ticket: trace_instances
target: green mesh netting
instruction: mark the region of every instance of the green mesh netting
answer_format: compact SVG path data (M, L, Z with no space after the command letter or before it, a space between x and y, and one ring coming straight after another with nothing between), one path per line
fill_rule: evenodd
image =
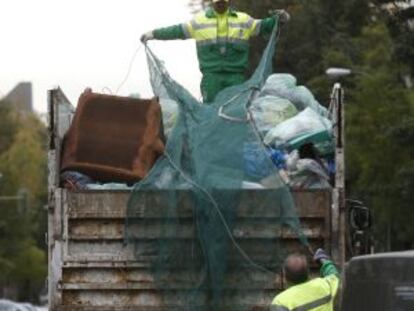
M250 310L270 303L275 294L276 274L280 272L281 263L286 254L285 241L282 237L289 231L306 245L306 240L300 235L299 222L289 189L282 181L259 136L248 108L250 102L271 72L278 32L274 30L258 67L252 77L243 84L228 88L219 93L214 103L205 105L196 100L189 92L170 77L163 64L147 46L146 50L154 93L161 98L175 101L179 107L178 119L168 139L165 153L145 179L136 184L129 202L126 226L126 242L133 246L136 259L150 265L158 303L167 310ZM249 150L261 154L260 168L246 156Z

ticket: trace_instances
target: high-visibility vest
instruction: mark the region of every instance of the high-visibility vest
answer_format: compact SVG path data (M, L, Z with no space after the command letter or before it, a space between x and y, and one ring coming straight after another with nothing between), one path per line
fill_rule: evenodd
M225 42L243 44L247 44L251 36L258 35L260 31L260 26L261 20L254 19L247 14L230 10L223 14L218 14L211 10L200 13L191 21L189 23L183 24L183 30L187 38L192 38L196 40L198 46L204 46L214 44L219 44Z
M210 9L205 12L197 14L194 19L187 23L181 25L186 39L196 39L197 51L201 72L228 72L243 73L247 69L249 52L249 39L253 36L260 34L262 20L258 19L254 19L245 13L230 10L223 14L217 14L214 10Z
M334 299L337 293L339 285L339 278L335 275L330 275L323 278L317 278L302 284L291 287L275 297L270 308L271 311L333 311Z

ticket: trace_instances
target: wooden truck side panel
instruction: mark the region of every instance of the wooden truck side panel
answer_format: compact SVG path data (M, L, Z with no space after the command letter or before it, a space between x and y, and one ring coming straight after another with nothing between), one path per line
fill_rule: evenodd
M102 311L147 310L166 310L179 309L186 302L181 300L179 290L160 291L157 287L151 269L155 254L149 242L160 237L160 229L165 223L161 217L164 206L158 200L162 193L146 193L146 217L151 216L158 220L149 227L136 229L142 243L142 254L135 256L132 247L123 243L124 227L127 204L130 193L125 191L103 191L69 192L59 187L59 156L63 137L69 126L74 110L60 89L49 91L50 131L49 174L49 228L48 232L49 256L49 306L51 311L64 310ZM332 254L337 262L342 262L344 252L341 240L343 233L341 218L340 197L341 191L334 189L334 191L300 191L293 194L303 231L310 243L312 248L323 247ZM238 211L238 219L232 233L241 246L260 258L261 249L267 248L271 239L280 238L286 251L305 251L296 236L289 230L271 226L277 215L270 215L266 225L260 227L250 226L241 219L249 217L249 209L260 198L260 190L245 190ZM280 274L270 277L264 273L257 272L258 283L243 284L243 278L235 271L229 271L228 288L248 285L249 290L243 295L235 296L230 294L224 297L229 305L245 305L254 300L262 307L267 306L274 295L284 287ZM179 216L187 220L174 239L189 241L194 239L194 228L192 224L192 208L188 193L180 191ZM263 281L267 284L264 289L258 287ZM201 293L200 302L206 299Z
M142 219L148 217L152 219L151 225L136 228L142 254L136 256L132 245L124 245L124 225L127 204L130 193L121 191L87 192L69 192L58 190L63 194L56 197L61 203L56 204L57 214L62 215L60 239L54 243L60 245L60 262L52 262L52 267L56 268L50 276L56 286L54 293L59 300L50 310L60 310L61 305L74 310L89 306L113 306L115 311L127 307L160 310L178 308L185 303L178 287L165 291L158 291L155 278L151 271L151 265L157 259L152 241L161 237L163 226L165 226L163 206L159 204L160 192L146 193L146 212ZM279 228L273 225L277 220L277 214L264 216L269 219L264 226L249 225L249 210L260 198L260 190L245 191L238 210L236 224L232 232L237 242L250 254L254 254L254 260L260 261L263 251L273 244L275 238L280 238L286 251L304 250L295 234L286 228ZM325 191L294 193L299 215L302 221L302 229L313 248L324 247L329 250L330 246L329 234L330 230L330 193ZM226 287L235 289L246 288L246 293L239 297L225 296L230 304L243 304L243 301L257 301L259 305L265 306L284 285L279 274L273 276L258 270L255 276L257 284L247 283L237 271L230 271L230 276ZM191 194L187 192L178 193L180 200L179 217L183 225L173 238L190 244L195 237L192 219ZM235 254L230 253L230 262ZM176 278L180 278L181 273L177 272ZM201 302L206 297L200 297ZM263 289L263 283L267 284Z

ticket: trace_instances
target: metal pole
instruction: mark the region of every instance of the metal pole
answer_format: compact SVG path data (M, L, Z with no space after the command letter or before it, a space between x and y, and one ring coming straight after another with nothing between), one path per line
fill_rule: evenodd
M331 98L331 104L330 111L334 126L335 146L335 161L336 167L335 182L335 186L333 190L331 217L332 235L332 257L341 267L345 261L345 236L346 232L345 227L345 170L344 147L345 143L344 126L344 104L343 106L344 93L340 83L335 83Z

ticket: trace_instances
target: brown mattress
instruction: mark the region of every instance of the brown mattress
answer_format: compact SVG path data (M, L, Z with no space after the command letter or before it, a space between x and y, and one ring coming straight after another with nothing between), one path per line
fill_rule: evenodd
M164 144L162 138L161 108L157 98L147 100L92 93L88 90L81 95L72 124L64 139L61 166L61 171L73 170L87 175L99 182L121 182L131 184L145 177L157 159L164 152Z

